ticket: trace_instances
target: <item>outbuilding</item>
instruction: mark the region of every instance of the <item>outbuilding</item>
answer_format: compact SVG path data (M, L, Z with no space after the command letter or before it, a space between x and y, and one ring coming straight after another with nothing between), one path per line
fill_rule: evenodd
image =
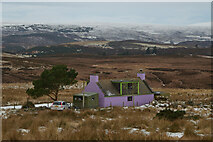
M79 108L95 108L99 107L99 97L98 93L90 92L86 92L82 93L73 95L73 103L74 107Z

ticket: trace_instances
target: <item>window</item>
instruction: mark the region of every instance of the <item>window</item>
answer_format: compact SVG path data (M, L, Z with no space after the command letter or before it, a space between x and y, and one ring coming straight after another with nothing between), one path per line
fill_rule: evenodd
M132 101L132 96L129 96L127 99L128 101Z
M81 100L79 101L83 100L83 97L78 97L78 100Z
M132 83L128 83L128 89L132 89L133 85L132 87Z
M57 102L57 101L52 104L54 105L61 105L61 102Z
M74 100L77 100L75 101L79 100L79 101L83 100L83 97L79 96L74 97Z

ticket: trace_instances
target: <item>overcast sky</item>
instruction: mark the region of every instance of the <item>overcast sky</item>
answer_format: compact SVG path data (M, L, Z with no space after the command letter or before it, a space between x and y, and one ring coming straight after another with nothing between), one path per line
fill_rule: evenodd
M95 2L91 3L85 3L69 2L65 3L53 2L45 3L41 2L35 3L5 3L5 1L2 5L3 11L2 17L3 19L3 23L33 23L56 24L65 24L88 23L119 23L142 24L153 24L176 25L188 25L200 23L207 23L211 22L211 3L203 3L201 2L197 3L193 2L189 3L170 3L166 2L158 3L147 3L143 2L135 3L123 3L119 2L115 3L99 3Z

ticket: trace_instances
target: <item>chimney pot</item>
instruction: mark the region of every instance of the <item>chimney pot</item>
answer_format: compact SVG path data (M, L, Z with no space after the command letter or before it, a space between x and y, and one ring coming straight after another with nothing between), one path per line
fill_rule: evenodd
M140 77L141 80L145 80L145 71L144 73L142 69L139 69L141 70L137 73L137 77Z
M97 75L90 75L90 82L98 82L99 78L99 76Z

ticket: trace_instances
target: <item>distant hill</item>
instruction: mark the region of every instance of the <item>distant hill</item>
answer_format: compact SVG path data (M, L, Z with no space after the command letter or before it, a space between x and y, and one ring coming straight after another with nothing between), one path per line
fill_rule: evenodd
M186 42L181 42L176 45L184 46L187 46L189 48L207 48L212 47L211 41L184 41Z
M51 46L39 46L28 49L23 51L22 53L25 54L34 54L38 56L70 53L75 54L84 54L103 55L156 55L154 54L161 55L211 55L211 47L201 47L201 43L199 43L199 47L187 47L187 44L183 43L180 44L182 45L165 44L161 44L137 41L135 40L129 40L125 41L102 41L80 42L74 42L74 44L68 43L70 44L62 44ZM146 51L149 50L149 52Z
M7 48L15 44L23 47L27 49L31 47L43 45L51 45L63 43L67 42L71 42L76 41L75 38L79 38L77 37L79 36L70 34L68 38L68 36L66 37L62 34L55 32L49 32L45 33L35 33L23 35L13 35L5 36L3 39L4 45Z
M177 44L181 42L192 41L210 41L211 39L210 27L201 27L197 28L196 26L186 27L165 26L153 25L94 25L90 26L72 25L56 25L36 24L32 24L26 25L23 24L19 25L2 25L2 35L3 47L7 48L13 45L17 46L21 46L26 49L28 49L37 46L43 46L54 45L58 44L79 41L98 41L102 40L111 41L124 41L133 40L145 42L151 42L161 44Z
M7 48L3 48L2 50L3 52L16 53L20 53L25 52L26 49L21 46L11 45L7 45Z

